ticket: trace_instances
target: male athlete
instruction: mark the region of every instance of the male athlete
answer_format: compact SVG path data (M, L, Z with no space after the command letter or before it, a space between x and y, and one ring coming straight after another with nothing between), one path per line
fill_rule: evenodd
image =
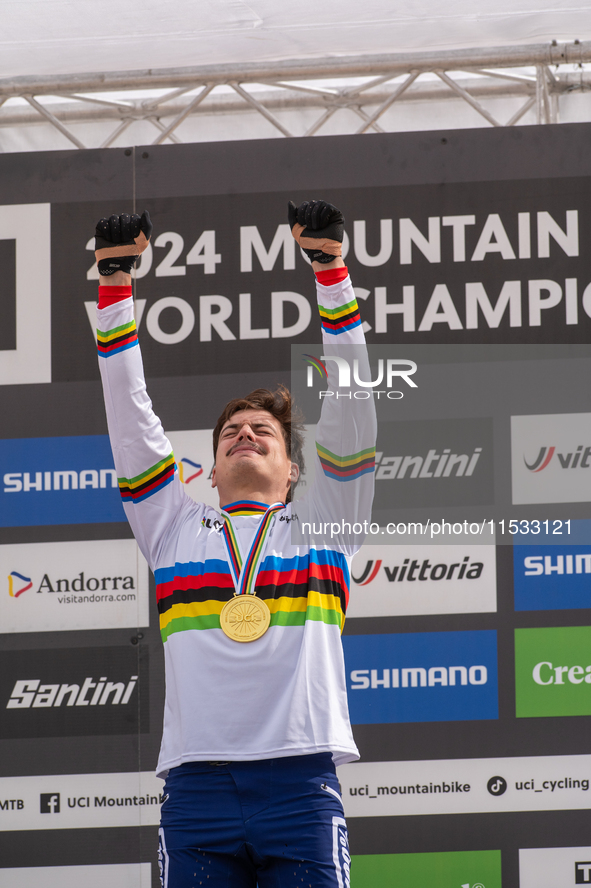
M331 544L292 545L291 524L305 514L311 520L369 521L373 492L376 424L373 400L351 400L350 389L341 399L334 367L344 346L365 343L355 297L341 254L344 220L338 209L320 200L288 206L292 235L311 259L316 278L325 356L340 354L328 364L327 392L316 434L317 452L314 483L297 505L290 502L291 485L297 481L302 456L296 435L292 446L289 392L259 390L227 404L214 431L215 467L211 483L219 491L220 511L189 499L180 483L172 450L147 395L133 312L130 275L136 258L147 246L153 229L148 216L112 216L97 223L96 242L99 272L98 347L110 437L125 510L138 543L155 576L166 667L166 694L163 736L157 774L166 779L160 831L160 860L162 888L349 888L348 836L334 766L359 758L349 724L341 634L348 597L351 558L357 547L342 537Z

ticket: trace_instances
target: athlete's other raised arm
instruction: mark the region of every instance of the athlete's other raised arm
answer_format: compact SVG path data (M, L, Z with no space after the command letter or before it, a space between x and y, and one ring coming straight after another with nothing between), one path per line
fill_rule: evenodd
M302 512L311 523L319 524L344 522L343 527L370 521L374 487L375 451L377 426L375 406L372 391L365 388L368 398L355 398L351 386L340 386L339 358L348 363L352 383L356 360L359 379L370 379L365 339L353 286L341 254L345 220L342 213L334 206L324 201L307 201L296 207L291 201L288 206L288 217L293 236L311 260L316 277L318 303L321 320L324 355L334 359L325 361L328 378L319 422L316 431L316 467L314 484L306 494ZM332 536L323 535L324 541L341 547L351 555L358 549L362 539L362 534L345 530Z
M147 247L152 233L152 224L148 213L144 211L143 216L123 214L100 220L96 227L96 254L100 279L97 315L97 344L109 433L124 509L140 548L153 571L158 565L158 558L164 544L178 528L186 514L200 508L182 491L171 446L155 413L147 393L134 315L131 281L131 272L138 255Z

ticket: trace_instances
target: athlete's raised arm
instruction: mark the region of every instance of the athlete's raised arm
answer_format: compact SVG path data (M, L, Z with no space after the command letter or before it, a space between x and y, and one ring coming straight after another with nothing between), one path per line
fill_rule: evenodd
M141 216L124 214L101 219L96 226L96 255L100 279L97 315L97 344L109 433L124 509L138 543L151 568L155 570L162 547L171 534L176 533L185 513L201 508L182 492L171 446L155 413L147 393L134 315L131 281L131 272L137 258L148 245L153 230L148 212Z
M318 303L322 326L322 335L327 376L320 420L316 432L316 469L314 485L306 494L307 517L313 524L343 522L351 526L370 520L374 486L375 450L377 427L375 406L371 389L353 393L351 385L343 385L341 369L348 369L349 382L353 382L356 371L359 379L370 379L363 329L354 290L346 267L341 255L345 221L342 213L334 206L324 201L307 201L296 207L291 201L288 206L288 217L293 236L311 260L316 277ZM345 531L324 541L342 545L351 555L360 545L362 535Z

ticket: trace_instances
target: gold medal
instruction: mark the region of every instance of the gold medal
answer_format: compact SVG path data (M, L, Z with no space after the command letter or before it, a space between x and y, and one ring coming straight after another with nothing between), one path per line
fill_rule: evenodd
M224 604L220 614L221 627L226 636L237 642L249 642L257 640L266 632L270 625L271 613L266 602L251 594L236 595Z

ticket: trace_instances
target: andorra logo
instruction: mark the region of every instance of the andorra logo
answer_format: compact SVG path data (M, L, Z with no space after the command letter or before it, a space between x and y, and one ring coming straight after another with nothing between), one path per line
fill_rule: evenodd
M188 484L194 479L200 476L203 472L202 465L194 462L187 458L182 458L178 462L179 475L181 483Z
M15 571L12 571L8 577L8 586L9 596L14 598L18 597L32 587L32 580ZM18 589L15 588L18 584L18 581L22 581L23 585Z

